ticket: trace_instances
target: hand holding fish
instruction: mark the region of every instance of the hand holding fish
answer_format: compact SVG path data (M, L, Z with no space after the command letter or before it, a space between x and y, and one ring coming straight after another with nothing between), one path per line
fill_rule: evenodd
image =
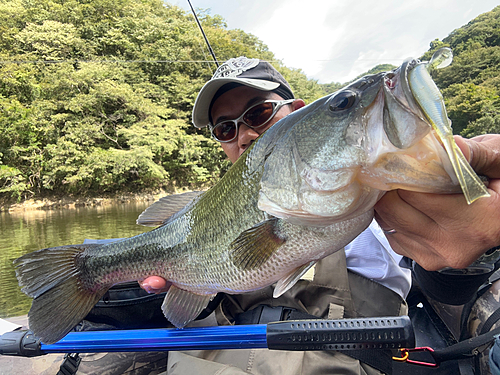
M467 267L487 250L500 244L500 167L500 135L494 134L479 136L469 140L459 137L455 137L456 142L477 173L490 177L488 189L491 196L480 200L471 205L467 205L461 194L452 194L446 195L411 192L406 190L396 190L387 193L375 206L377 222L385 229L395 229L395 233L388 236L389 242L395 251L412 259L427 270L437 270L445 267L460 268Z

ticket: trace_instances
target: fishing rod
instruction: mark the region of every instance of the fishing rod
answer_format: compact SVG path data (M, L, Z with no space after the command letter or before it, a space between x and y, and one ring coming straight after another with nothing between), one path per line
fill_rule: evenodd
M175 329L150 329L70 332L61 340L53 344L44 344L30 331L15 331L6 333L0 336L0 354L29 357L53 353L139 352L147 351L209 350L266 348L270 349L299 351L310 350L348 350L371 349L393 349L412 348L416 345L413 328L408 315L397 317L361 318L354 319L281 321L266 324L202 327Z
M190 1L191 0L187 0L191 8L193 14L197 23L204 38L208 47L209 51L211 54L218 69L219 66L219 62L217 60L212 48L204 31L200 22L192 5Z

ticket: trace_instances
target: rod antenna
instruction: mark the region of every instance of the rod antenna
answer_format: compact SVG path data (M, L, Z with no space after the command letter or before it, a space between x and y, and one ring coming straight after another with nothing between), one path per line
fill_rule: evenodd
M200 22L192 5L190 1L191 0L187 0L190 6L193 13L194 17L196 21L205 40L208 47L209 51L211 54L218 69L219 66L219 62L217 60L212 48L204 31Z

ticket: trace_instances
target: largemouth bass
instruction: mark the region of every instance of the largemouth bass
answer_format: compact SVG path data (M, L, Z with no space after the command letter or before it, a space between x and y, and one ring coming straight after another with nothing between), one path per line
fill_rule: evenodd
M182 327L195 319L218 292L237 294L255 290L277 283L273 295L278 297L292 287L315 262L341 249L367 228L373 218L373 206L386 191L399 188L417 191L443 193L460 192L460 186L439 134L433 129L429 115L416 101L408 80L409 69L419 64L407 62L394 71L364 77L333 94L324 97L279 121L257 139L213 188L195 197L177 213L171 215L171 205L176 198L167 197L155 203L139 217L138 223L159 226L150 232L116 242L102 245L73 245L44 249L23 256L15 261L17 276L23 292L34 298L29 315L30 329L47 344L58 341L80 321L112 285L156 275L164 277L171 285L162 306L165 316L175 326ZM416 90L431 91L435 87L423 87Z

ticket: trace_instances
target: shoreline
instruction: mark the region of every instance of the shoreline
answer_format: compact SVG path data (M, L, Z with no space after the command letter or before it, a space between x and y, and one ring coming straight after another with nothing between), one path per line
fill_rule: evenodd
M79 207L87 207L102 206L120 203L128 203L133 201L148 202L152 203L164 196L182 192L169 192L161 190L162 191L137 193L122 193L115 196L91 197L52 197L28 199L18 203L0 203L0 213L16 213L28 211L42 210L67 209L73 209Z

